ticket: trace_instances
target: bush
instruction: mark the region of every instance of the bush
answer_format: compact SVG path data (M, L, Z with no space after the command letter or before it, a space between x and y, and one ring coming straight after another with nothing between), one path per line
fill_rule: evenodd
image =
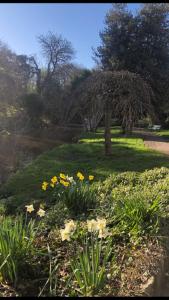
M165 179L168 175L169 177L169 169L164 167L160 168L155 168L151 170L147 170L141 174L140 173L139 180L141 184L143 184L150 185L155 183L162 179Z
M150 203L144 199L140 193L133 193L133 195L126 197L122 200L117 200L114 206L114 212L115 220L117 223L116 225L123 236L123 234L138 238L136 237L142 236L149 233L157 233L158 229L158 221L160 208L158 199L156 199Z
M124 172L120 174L113 174L108 177L103 183L102 185L102 189L101 189L103 193L109 194L111 193L113 188L118 187L120 186L118 185L125 186L131 186L131 187L135 186L138 182L138 173L134 172Z
M160 228L160 220L162 216L166 216L167 210L167 206L169 206L169 192L168 188L169 180L169 170L166 168L157 169L144 172L140 174L133 172L126 172L116 176L112 176L108 177L100 188L100 207L96 209L100 215L108 218L113 228L114 234L123 237L123 238L143 236L147 234L155 234Z

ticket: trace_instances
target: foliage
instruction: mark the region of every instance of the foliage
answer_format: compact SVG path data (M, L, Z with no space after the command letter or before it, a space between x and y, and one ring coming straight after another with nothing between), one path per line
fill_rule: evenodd
M8 206L8 211L12 214L21 209L28 201L33 200L33 201L41 199L48 205L53 201L51 198L53 189L49 190L50 197L46 197L45 191L41 190L41 184L42 180L49 182L51 177L63 168L66 174L70 174L76 172L80 169L84 174L86 173L95 175L95 182L93 182L93 187L97 181L106 179L111 174L118 178L121 172L130 171L144 172L147 169L159 168L163 166L169 167L169 162L168 157L161 154L156 151L153 151L145 147L142 139L135 137L126 138L119 134L116 129L112 129L112 146L114 155L110 158L103 157L104 145L103 130L101 129L96 133L86 134L81 137L80 143L74 144L65 144L57 147L41 155L26 167L10 177L6 184L1 187L1 198L6 198L4 204Z
M101 240L107 238L110 234L106 227L106 219L98 219L96 220L87 220L87 225L88 231L84 240L82 244L78 249L76 254L71 262L71 266L75 278L79 287L80 288L76 290L83 296L90 296L97 295L103 287L105 282L106 269L106 265L109 258L112 252L111 245L111 241L104 243ZM65 224L65 229L60 229L62 239L63 241L67 239L69 242L73 236L76 229L76 224L71 220L70 222ZM90 232L89 237L87 236Z
M101 44L94 52L96 61L98 62L103 70L119 70L117 71L126 70L139 74L150 84L156 96L153 100L154 107L156 114L156 119L164 117L168 116L168 107L166 110L166 103L168 95L168 68L169 56L168 41L169 35L168 16L169 12L168 5L164 3L146 3L142 5L135 15L130 12L127 8L127 4L118 3L114 3L112 9L110 9L105 18L105 27L101 33L100 31Z
M49 276L46 282L40 292L38 296L39 297L43 295L43 294L45 290L45 294L47 294L49 296L56 296L57 292L57 279L58 281L57 274L58 264L54 261L53 260L53 256L52 258L51 251L49 245L46 247L48 248L49 264Z
M45 228L50 228L48 229L55 228L57 226L61 226L63 222L64 219L68 219L70 217L70 213L68 209L63 201L61 201L57 202L55 201L53 202L56 203L49 207L48 212L44 218L43 221L45 225Z
M23 96L21 100L23 108L24 108L25 112L25 123L29 123L27 125L28 129L30 129L34 130L42 126L42 119L44 110L44 106L43 102L41 98L38 94L34 93L30 93ZM28 119L28 122L26 122L26 119Z
M104 113L105 123L105 155L112 155L111 138L111 121L112 113L115 117L119 117L121 119L122 127L126 133L132 133L133 125L142 117L148 114L154 116L152 101L154 94L150 86L137 74L127 71L94 71L92 75L87 77L78 87L75 94L79 99L83 99L84 102L91 100L93 107L97 108L97 112L101 121ZM89 108L92 104L88 103ZM93 109L92 114L93 116Z
M0 254L1 252L0 261L1 265L9 254L9 257L5 265L1 269L1 273L3 280L7 280L15 284L21 275L26 269L26 265L30 255L32 254L34 249L33 244L35 237L35 226L34 221L30 220L26 225L24 219L21 215L13 219L10 217L1 217L0 240Z
M126 239L131 238L139 241L142 236L149 234L156 234L160 228L160 218L166 214L166 208L169 204L169 196L167 187L169 180L169 170L163 167L160 169L148 170L140 174L139 173L129 172L122 173L116 177L114 176L109 176L99 188L101 205L98 209L98 212L109 219L113 228L114 236Z
M143 183L145 185L150 185L154 184L159 181L159 180L164 179L169 176L169 169L165 167L160 167L162 168L156 168L152 170L146 170L144 173L140 174L139 179L140 179L140 183Z
M76 216L79 214L85 214L90 210L94 208L96 204L96 192L90 185L90 181L94 180L94 176L90 175L89 174L89 178L85 183L84 180L85 178L82 173L78 172L77 174L78 180L76 181L73 177L69 177L69 176L62 173L60 173L59 177L53 176L50 183L46 182L43 182L42 187L42 189L46 190L48 186L54 189L53 196L56 200L56 201L60 200L64 202L70 213Z

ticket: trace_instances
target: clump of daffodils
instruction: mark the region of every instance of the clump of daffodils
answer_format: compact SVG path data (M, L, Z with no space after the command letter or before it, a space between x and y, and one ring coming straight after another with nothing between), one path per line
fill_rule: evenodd
M29 212L30 213L34 211L35 210L33 204L28 205L24 206L26 207L26 212ZM44 210L41 208L39 208L38 212L37 210L37 215L40 215L38 216L43 217L45 214L45 210Z
M98 218L97 220L91 219L93 220L87 220L87 228L89 233L93 232L97 233L99 238L106 238L106 237L111 235L111 234L106 227L106 219L100 219ZM65 223L65 228L60 230L61 238L63 242L65 240L70 241L71 237L75 231L77 226L75 222L72 220L71 220L67 223Z
M65 187L67 188L68 187L71 185L75 185L76 183L75 179L71 175L70 177L67 175L63 173L60 173L58 177L57 176L53 176L50 180L50 182L43 181L42 186L41 185L42 190L46 191L48 187L49 186L53 188L56 186L58 186L60 184ZM82 182L84 181L85 177L81 172L77 172L76 177ZM89 175L87 179L91 182L92 181L94 180L94 175Z
M62 241L66 240L70 241L70 239L76 229L76 223L72 220L71 220L67 223L65 223L65 228L60 230L61 237Z
M105 238L110 235L110 233L106 227L106 219L103 219L97 218L97 220L91 219L93 220L87 220L87 227L89 232L98 232L98 237L101 238Z

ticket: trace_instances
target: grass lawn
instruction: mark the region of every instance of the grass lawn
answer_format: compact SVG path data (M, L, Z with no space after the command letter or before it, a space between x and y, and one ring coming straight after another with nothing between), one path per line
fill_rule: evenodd
M169 139L169 130L159 130L161 131L157 131L156 134L162 137Z
M91 174L95 175L95 181L103 180L112 173L118 173L126 171L135 171L142 172L147 169L151 169L157 167L169 167L169 158L166 156L145 147L142 139L133 137L126 138L121 135L119 128L112 128L112 157L105 157L104 152L104 144L103 129L99 129L96 133L90 133L83 135L77 144L64 144L42 154L32 163L22 170L18 172L9 179L7 183L2 189L2 197L14 196L16 206L22 203L24 204L34 200L35 199L45 199L46 195L41 189L41 185L42 181L48 181L51 177L60 173L61 172L71 175L75 175L79 171L87 175Z

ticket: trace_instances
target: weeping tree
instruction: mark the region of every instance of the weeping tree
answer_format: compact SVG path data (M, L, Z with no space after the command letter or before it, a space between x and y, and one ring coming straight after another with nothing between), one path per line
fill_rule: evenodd
M79 102L81 110L83 107L83 102L85 106L89 105L90 107L92 101L96 101L99 97L101 103L100 108L103 109L105 120L105 155L111 155L111 119L112 115L122 119L122 126L126 132L130 132L131 134L134 125L140 118L149 114L153 118L155 117L152 104L152 100L154 96L153 92L150 86L137 74L126 71L94 71L92 75L90 76L77 88L76 95L80 100Z

